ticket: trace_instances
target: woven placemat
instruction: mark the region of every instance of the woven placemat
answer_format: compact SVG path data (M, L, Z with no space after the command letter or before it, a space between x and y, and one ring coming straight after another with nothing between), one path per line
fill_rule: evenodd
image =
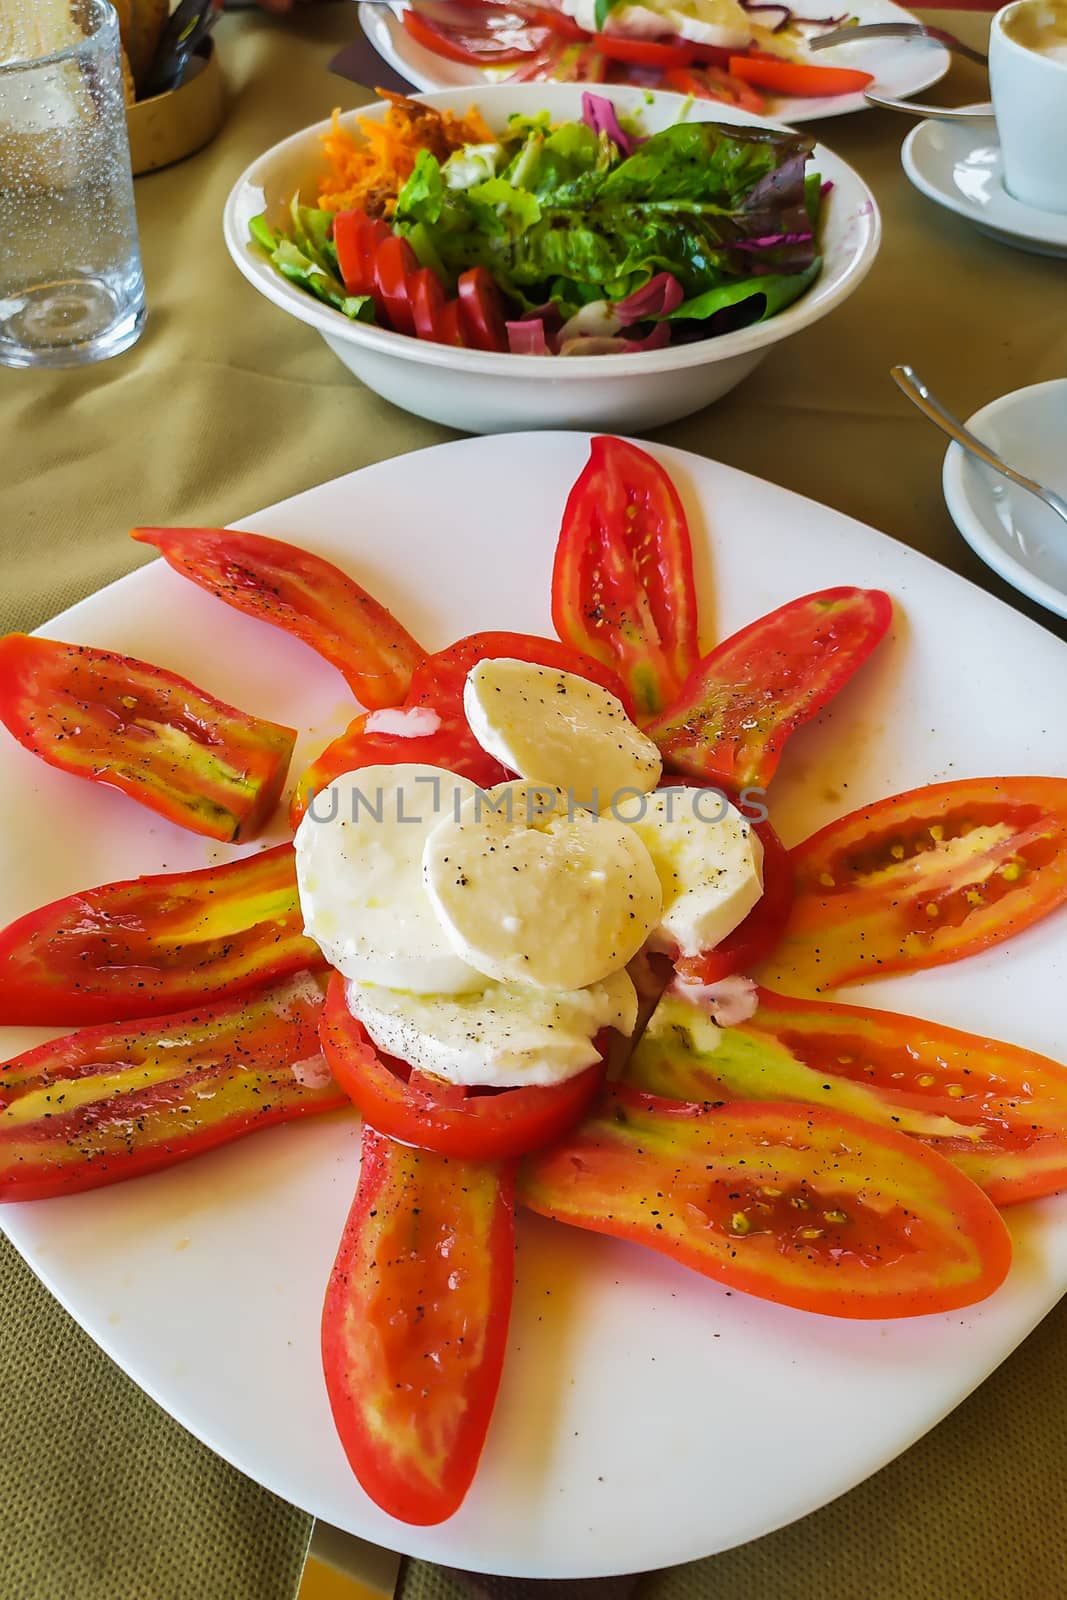
M29 1271L8 1241L0 1235L0 1305L19 1307L19 1317L0 1317L0 1461L3 1473L3 1515L0 1519L0 1595L3 1600L290 1600L297 1590L312 1519L248 1480L196 1441L129 1380L77 1326Z

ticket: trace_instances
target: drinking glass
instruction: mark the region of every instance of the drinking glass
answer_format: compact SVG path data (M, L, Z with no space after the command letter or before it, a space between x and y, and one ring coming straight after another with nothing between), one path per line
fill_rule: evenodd
M34 60L0 63L0 364L16 367L77 365L116 355L135 343L145 320L144 287L137 235L117 15L107 0L80 0L75 11L83 34L65 48Z

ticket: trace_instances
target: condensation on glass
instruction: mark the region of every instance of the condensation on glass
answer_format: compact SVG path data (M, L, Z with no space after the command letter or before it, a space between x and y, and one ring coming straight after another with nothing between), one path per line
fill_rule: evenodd
M105 0L78 0L78 30L67 47L36 59L0 61L0 364L17 367L75 365L116 355L136 341L145 319L144 287L138 242L116 12Z

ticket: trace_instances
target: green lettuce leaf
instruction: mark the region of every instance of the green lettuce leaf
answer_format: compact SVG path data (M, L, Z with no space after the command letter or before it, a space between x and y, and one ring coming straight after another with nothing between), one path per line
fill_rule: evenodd
M762 310L752 307L753 314L748 320L753 324L772 317L799 298L817 277L823 263L818 256L806 270L792 274L770 274L718 286L682 303L667 319L673 321L695 320L704 321L727 309L738 307L748 301L764 300Z

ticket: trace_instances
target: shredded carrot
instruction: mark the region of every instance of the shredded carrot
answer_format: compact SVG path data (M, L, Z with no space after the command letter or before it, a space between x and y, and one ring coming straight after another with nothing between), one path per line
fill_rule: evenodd
M464 119L386 91L377 91L390 103L382 121L361 117L356 120L362 139L341 125L339 109L334 109L331 129L321 137L328 170L319 180L319 203L327 211L360 208L372 216L392 216L397 196L413 169L418 153L425 148L443 162L452 152L466 144L492 142L494 137L478 112L472 108Z

